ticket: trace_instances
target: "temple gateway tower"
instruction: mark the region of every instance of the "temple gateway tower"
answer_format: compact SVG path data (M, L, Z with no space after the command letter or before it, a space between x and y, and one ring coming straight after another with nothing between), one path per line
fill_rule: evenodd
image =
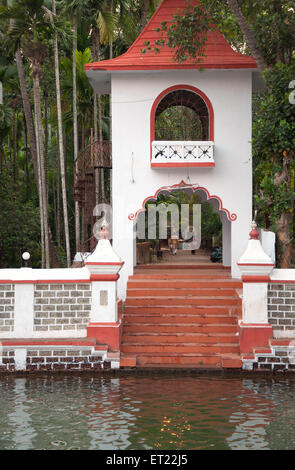
M209 32L204 55L198 63L188 60L181 64L175 61L171 49L164 45L158 53L152 47L144 52L148 45L163 37L159 29L163 21L171 22L174 14L183 12L186 6L186 0L163 0L145 28L126 53L114 59L91 63L86 66L86 72L95 91L101 94L111 94L112 130L112 164L113 248L125 263L121 273L119 295L124 298L127 279L133 272L136 260L134 228L138 216L149 199L156 199L160 191L171 191L177 187L188 192L197 192L202 201L209 201L215 211L219 213L223 228L223 265L231 267L232 277L240 277L237 261L246 249L250 222L252 218L252 156L251 151L252 103L252 91L257 73L257 65L253 58L235 52L219 31ZM160 119L163 112L177 106L186 107L190 117L196 124L189 135L180 131L179 123L175 121L175 134L167 133ZM191 0L191 5L198 5L198 0Z

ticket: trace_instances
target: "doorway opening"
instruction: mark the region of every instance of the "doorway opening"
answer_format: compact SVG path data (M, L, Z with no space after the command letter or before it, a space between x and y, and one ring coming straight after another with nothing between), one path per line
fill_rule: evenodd
M142 209L136 215L136 221L134 227L134 245L136 265L154 264L199 265L216 265L231 266L231 221L235 220L236 216L223 208L222 202L219 197L210 195L206 189L198 186L181 184L170 187L161 188L155 195L145 199Z

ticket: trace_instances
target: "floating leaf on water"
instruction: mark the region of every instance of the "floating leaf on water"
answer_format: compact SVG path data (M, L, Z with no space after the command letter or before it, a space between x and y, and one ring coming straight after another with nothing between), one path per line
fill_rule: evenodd
M67 444L67 442L66 441L58 440L56 441L52 441L51 444L55 446L66 446Z

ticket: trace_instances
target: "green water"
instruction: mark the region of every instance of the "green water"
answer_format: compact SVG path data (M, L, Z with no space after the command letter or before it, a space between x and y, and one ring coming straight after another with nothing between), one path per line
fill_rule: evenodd
M295 449L295 381L286 379L273 379L191 375L138 375L121 377L81 376L44 376L23 378L17 377L0 377L0 449L123 449L156 449L160 450L177 449Z

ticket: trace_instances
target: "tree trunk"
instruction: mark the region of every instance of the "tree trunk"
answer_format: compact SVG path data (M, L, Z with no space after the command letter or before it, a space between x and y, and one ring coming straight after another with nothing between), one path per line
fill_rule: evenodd
M74 10L73 17L73 28L74 32L73 41L73 130L74 150L75 176L78 171L78 161L77 163L78 155L78 130L77 107L77 98L76 63L77 37L77 15L76 10ZM80 252L80 216L79 205L77 201L75 201L75 234L76 248L76 252Z
M40 88L40 81L39 77L40 69L40 64L35 61L33 63L33 76L34 98L35 103L36 107L36 119L38 139L40 169L41 183L41 193L43 210L44 232L45 254L45 261L46 269L50 267L49 237L48 210L48 204L46 186L46 184L44 154L42 136L42 118L41 111Z
M60 84L59 75L59 64L58 49L57 36L55 33L54 40L54 57L55 69L57 104L58 132L59 153L60 161L61 180L64 221L65 237L66 244L67 262L67 266L70 268L71 264L70 243L69 232L68 213L67 206L66 180L66 176L64 156L63 139L62 119L61 102ZM55 0L52 0L52 10L55 15L56 13Z
M44 230L44 222L43 199L42 187L41 166L40 156L39 137L38 133L37 114L37 106L34 92L34 101L35 121L36 139L37 161L37 168L38 172L37 175L38 181L37 185L39 197L40 222L41 249L41 267L44 268L45 266L45 253Z
M110 43L110 48L109 55L109 59L112 59L113 57L113 37L111 34ZM110 0L110 11L112 15L113 13L113 0Z
M44 127L45 147L44 151L45 171L45 176L46 188L47 200L48 198L48 191L49 186L48 181L48 134L48 94L46 90L44 92Z
M26 125L28 139L29 141L30 152L33 164L34 174L36 185L38 190L39 198L40 216L41 226L41 239L42 241L43 224L41 217L43 218L43 210L40 208L43 207L41 199L42 197L42 192L40 192L40 184L41 172L39 175L39 170L38 155L36 137L37 139L37 124L36 127L36 135L35 133L33 117L30 102L29 96L27 90L26 82L22 58L20 51L16 52L16 61L21 92ZM51 257L53 261L56 260L56 254L55 247L51 238L51 236L49 240ZM50 228L48 225L48 229L50 232ZM53 263L56 265L56 262Z
M277 234L278 239L279 257L279 268L286 269L290 268L291 264L291 244L290 229L292 214L289 212L282 214L277 224L277 229L278 227Z
M18 148L17 139L17 113L18 112L14 111L13 118L13 179L14 187L16 187L17 175L17 146Z
M58 161L57 183L57 226L56 230L57 232L57 243L58 247L61 247L62 243L61 236L61 214L60 195L61 190L60 187L60 166Z
M240 8L237 0L226 0L229 6L239 25L244 37L245 41L250 49L251 53L257 64L259 69L262 71L267 67L266 63L262 55L257 46L257 42L254 33L250 27Z
M143 0L142 5L142 7L140 19L140 32L143 30L147 22L147 16L148 12L149 0Z
M28 151L28 144L27 129L25 123L24 124L24 133L25 151L25 161L26 179L26 193L27 199L30 199L30 177L29 170Z
M36 138L34 130L33 118L30 103L29 95L28 95L26 83L24 71L22 59L20 51L16 52L16 61L20 86L23 105L28 136L30 151L32 159L34 171L35 180L38 187L38 172L37 155Z

